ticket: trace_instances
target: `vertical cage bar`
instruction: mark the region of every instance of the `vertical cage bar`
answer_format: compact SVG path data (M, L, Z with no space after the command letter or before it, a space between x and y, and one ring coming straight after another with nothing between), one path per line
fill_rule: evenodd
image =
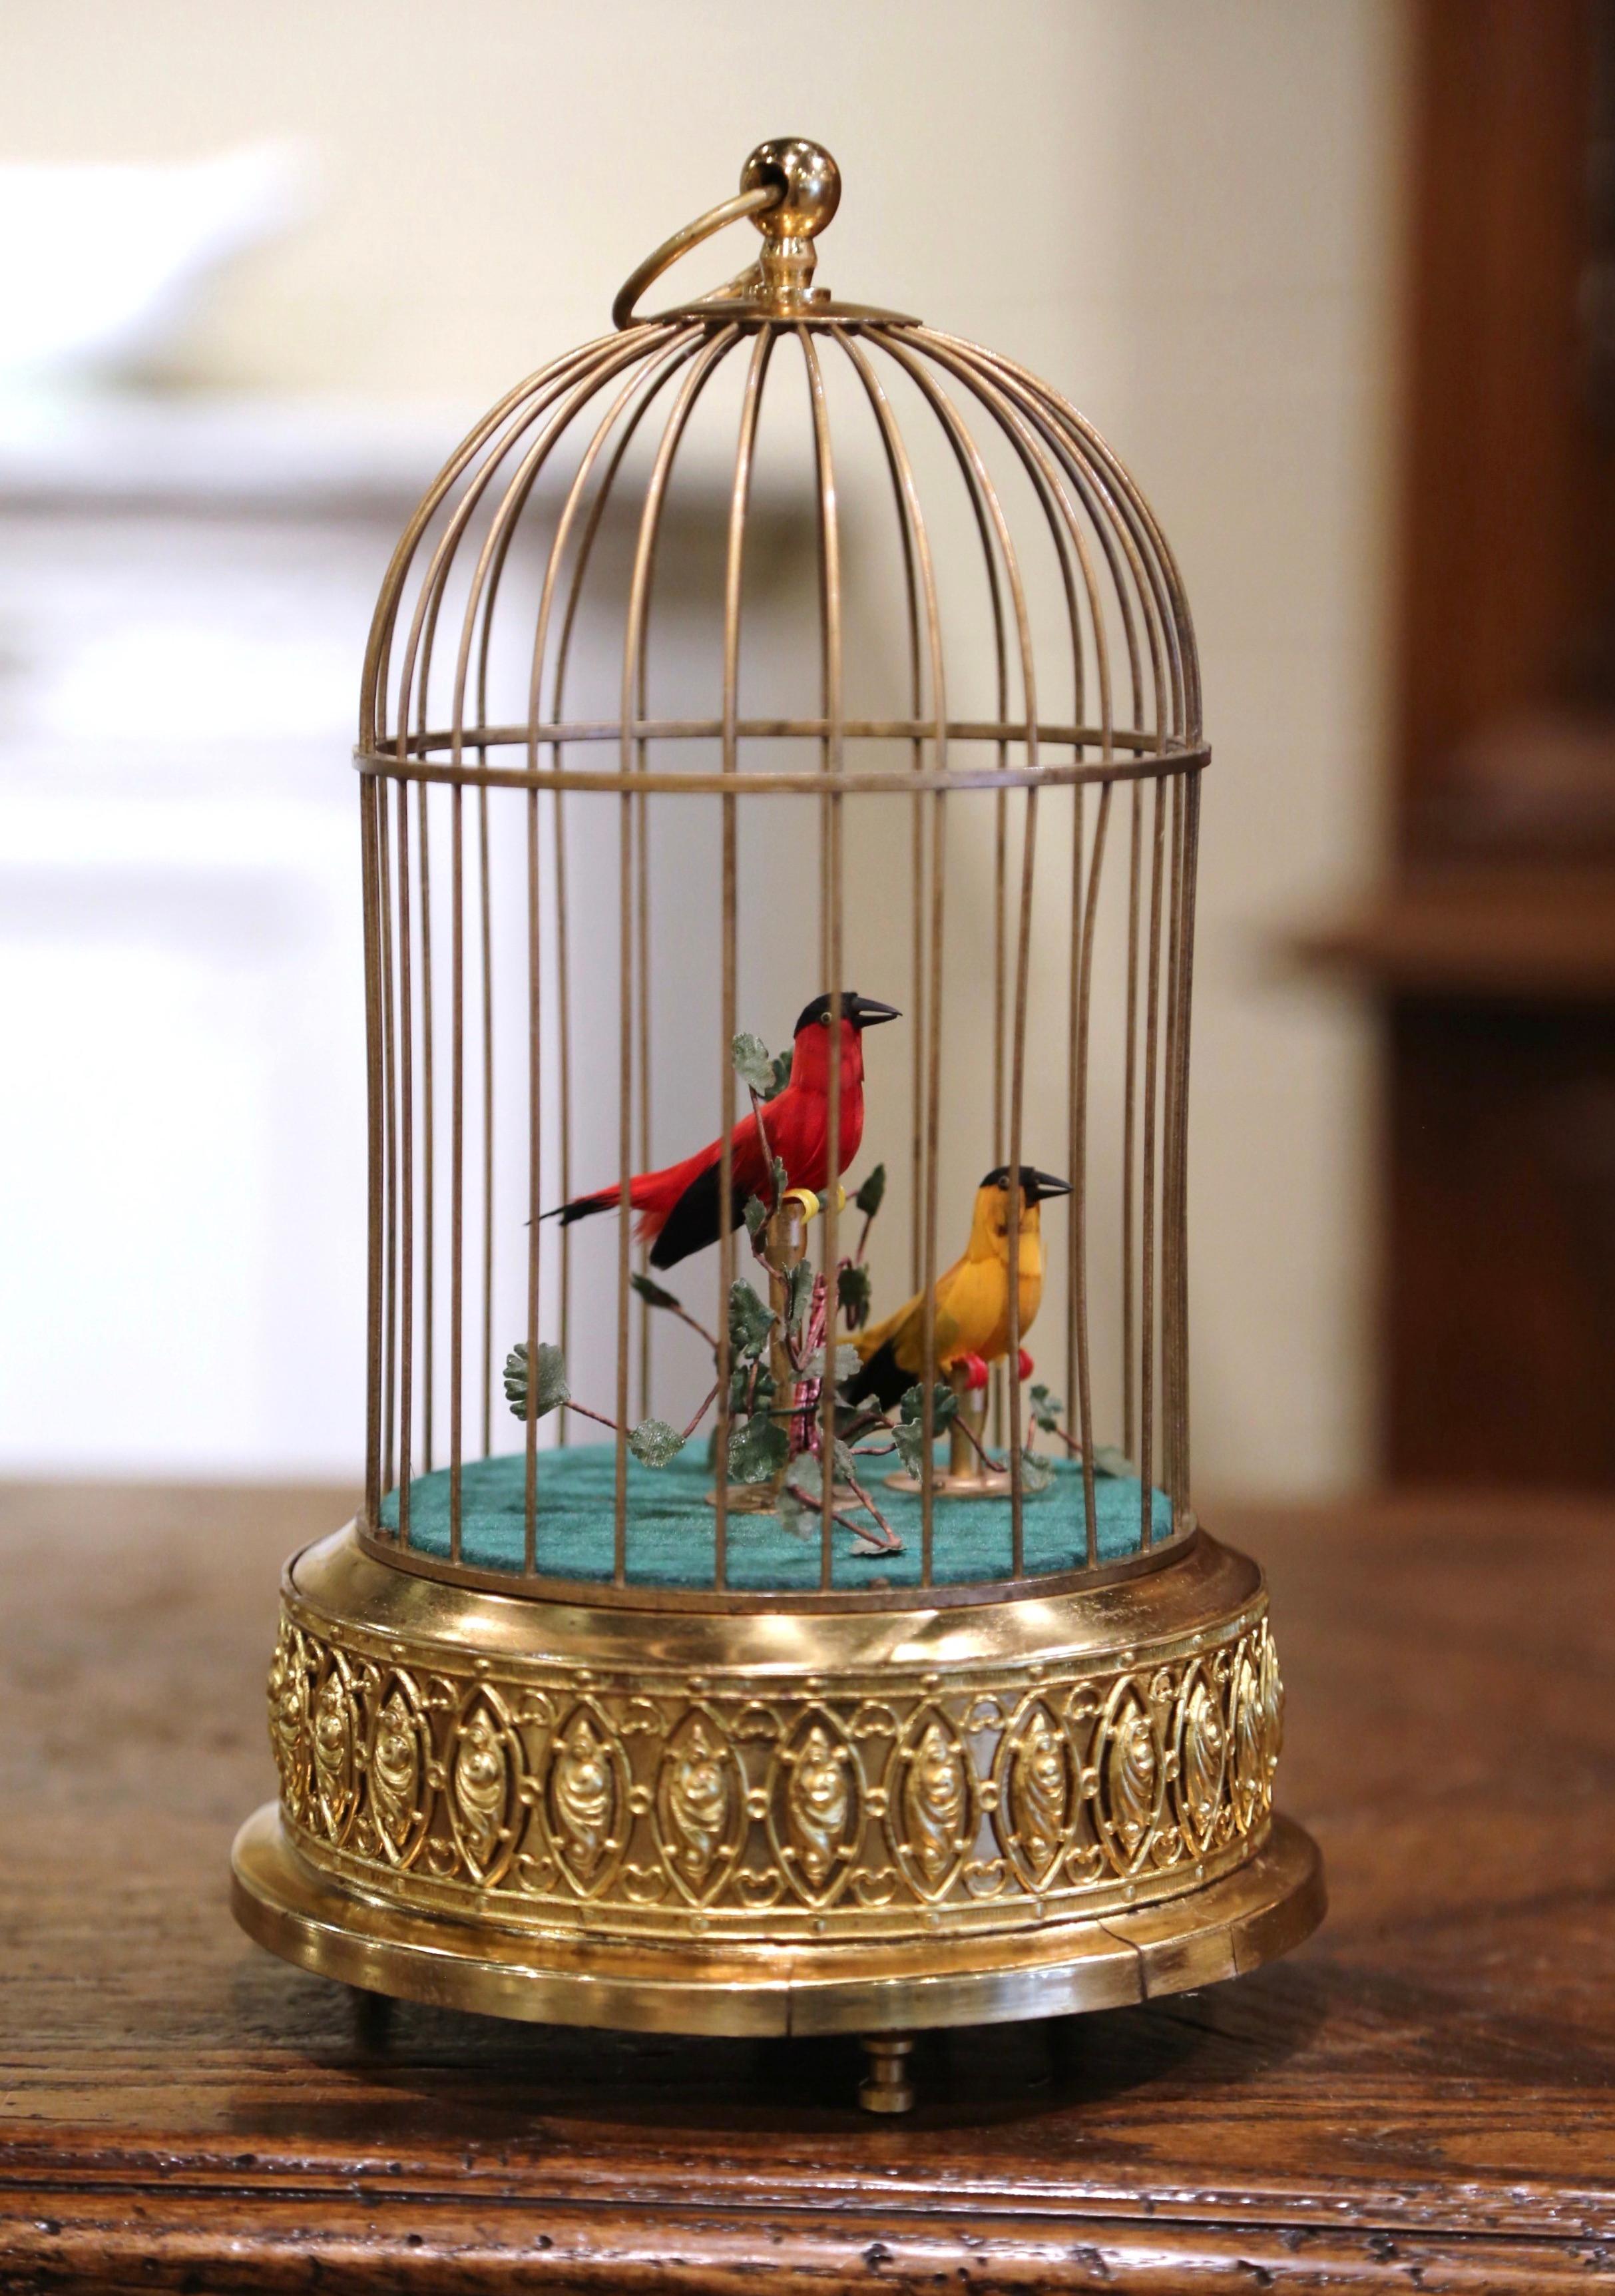
M1169 845L1168 872L1167 961L1162 1204L1162 1305L1161 1308L1162 1476L1176 1521L1179 1500L1177 1462L1179 1434L1177 1404L1179 1287L1179 1241L1180 1060L1184 830L1183 775L1176 774L1171 780Z
M934 1437L935 1287L937 1265L942 969L947 826L943 790L914 799L917 813L929 808L930 864L915 879L916 907L929 876L929 927L926 942L924 1107L914 1113L922 1144L918 1165L921 1245L918 1280L922 1300L924 1445L921 1465L922 1585L931 1585L934 1573ZM934 767L943 773L947 767L947 718L940 616L929 535L920 506L913 467L890 405L865 350L850 335L839 338L873 405L906 507L923 598L933 725L930 738Z
M524 1455L523 1570L529 1577L537 1573L538 1355L541 1268L542 1160L542 912L540 869L539 793L536 782L528 791L526 803L526 868L529 1009L528 1021L529 1216L526 1298L527 1399L523 1430Z
M434 1081L434 1013L430 852L429 783L418 784L418 857L420 898L421 1010L422 1033L422 1472L433 1471L436 1339L435 1249L436 1181L436 1135Z
M1185 1504L1191 1500L1192 1488L1188 1261L1188 1124L1191 1070L1190 1049L1193 1018L1193 993L1201 768L1189 773L1185 795L1185 888L1181 991L1183 1011L1179 1036L1179 1234L1178 1392L1179 1431L1177 1471Z
M821 1587L828 1589L833 1581L834 1464L836 1396L832 1368L839 1325L840 1178L841 1170L843 896L842 795L832 785L821 803L821 944L831 1002L825 1188L822 1250L825 1289L824 1375L821 1387ZM827 729L821 743L821 769L832 785L844 772L840 545L832 444L823 373L811 335L806 328L798 330L808 381L814 427L820 577L821 701Z
M1138 1136L1137 1122L1139 929L1141 907L1142 784L1135 780L1131 787L1127 901L1123 1114L1121 1237L1122 1448L1128 1457L1135 1456L1137 1312L1136 1223Z
M1021 1336L1020 1258L1025 1068L1038 791L1030 786L1024 791L1021 868L1012 1056L1009 1139L1010 1186L1009 1194L1009 1373L1012 1574L1018 1578L1024 1574L1024 1533L1022 1500L1021 1376L1019 1359ZM1028 709L1029 762L1036 764L1035 709L1029 695Z
M463 784L456 780L450 786L451 856L451 1098L449 1403L449 1552L451 1562L461 1559L463 1527L462 1468L463 1464L464 1090L464 980Z
M1091 1569L1098 1562L1096 1494L1094 1464L1094 1431L1087 1282L1087 1179L1091 999L1095 921L1113 785L1108 781L1101 785L1082 917L1078 1032L1078 1062L1073 1116L1074 1152L1070 1218L1073 1233L1072 1251L1077 1289L1078 1406L1084 1493L1086 1563Z
M572 1194L572 1046L567 820L563 791L553 793L553 869L554 884L555 1002L558 1064L559 1201L569 1202ZM570 1223L562 1222L559 1241L559 1342L564 1362L571 1362L572 1257ZM557 1410L557 1445L566 1447L570 1437L570 1417L564 1402ZM559 768L563 750L558 742L551 750L554 766Z
M936 1296L939 1198L940 1089L944 1013L944 939L947 848L946 793L939 788L930 797L930 975L927 997L929 1021L925 1120L923 1263L922 1275L922 1446L921 1461L922 1584L927 1587L935 1582L935 1472ZM938 696L938 744L939 753L946 743L942 704Z
M910 979L908 990L911 1055L910 1087L913 1140L910 1165L909 1249L911 1288L919 1290L922 1256L922 1111L925 1067L925 947L923 920L926 861L924 800L918 791L910 802ZM855 339L839 332L833 335L857 374L875 415L894 495L903 566L911 716L917 728L924 708L919 575L911 496L912 473L906 473L889 405ZM923 769L925 736L917 730L910 740L911 764L915 773Z
M613 1581L619 1587L627 1582L627 1431L629 1409L632 1213L635 977L634 972L634 798L625 791L618 800L619 1026L619 1184L617 1261Z
M1141 1546L1148 1549L1153 1538L1152 1478L1155 1463L1157 1307L1157 1203L1156 1192L1162 882L1165 840L1166 808L1163 778L1153 779L1144 1093L1144 1133L1141 1194L1142 1243L1139 1455L1141 1483Z
M407 783L400 779L396 783L397 815L398 1010L398 1059L400 1098L400 1231L401 1275L399 1325L400 1348L398 1544L409 1547L414 1421L414 1126L412 909L410 885L411 866Z
M614 1526L614 1576L619 1586L627 1582L627 1392L630 1282L633 1031L633 792L626 788L619 798L619 1222L618 1263L618 1387ZM685 376L656 450L641 513L629 586L619 693L619 757L621 774L629 777L643 744L635 722L657 539L673 463L693 407L713 371L738 339L740 330L730 324L707 341ZM719 1235L733 1243L726 1217L732 1195L731 1112L720 1151ZM720 1546L726 1523L726 1458L720 1457L717 1515ZM733 1108L733 1070L725 1042L723 1093L728 1107ZM726 1297L719 1333L726 1333Z
M494 1213L495 1168L495 1092L491 893L489 865L489 792L485 785L477 790L479 872L482 1078L481 1105L483 1217L482 1226L481 1418L481 1453L486 1457L492 1450Z
M1086 1189L1078 1135L1078 1073L1081 1062L1081 1011L1082 954L1085 926L1085 790L1079 783L1073 786L1070 888L1070 923L1067 993L1067 1168L1072 1192L1067 1219L1066 1312L1064 1395L1068 1423L1078 1407L1078 1382L1079 1260L1078 1206Z
M396 1472L397 1325L398 1275L398 1134L391 868L388 807L383 791L375 808L380 873L379 895L381 922L381 1003L385 1157L384 1365L382 1444L384 1492L393 1489Z
M377 776L368 772L361 778L360 811L366 1053L367 1179L365 1517L370 1531L379 1533L381 1498L382 1321L382 1287L384 1156L381 1029L379 881L376 813L381 800Z
M636 798L635 812L635 916L637 1041L637 1160L641 1170L652 1168L652 1068L650 929L651 909L649 857L649 799L643 793ZM638 1406L642 1417L652 1410L652 1308L643 1298L638 1301ZM641 1244L637 1254L641 1275L648 1268L648 1247ZM644 718L645 705L642 690L640 716Z
M775 339L774 329L763 327L754 341L739 416L726 532L723 634L721 771L727 780L738 776L738 691L745 538L756 434L766 377ZM732 1050L737 1019L737 821L735 795L726 789L721 797L720 1110L719 1208L732 1206L736 1095ZM727 1580L728 1470L732 1357L729 1301L736 1274L733 1221L719 1213L720 1294L717 1316L714 1584L721 1591Z

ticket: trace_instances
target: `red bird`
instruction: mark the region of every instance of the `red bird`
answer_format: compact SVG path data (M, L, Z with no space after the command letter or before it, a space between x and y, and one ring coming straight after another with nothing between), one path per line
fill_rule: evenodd
M790 1082L764 1109L763 1121L772 1152L784 1163L788 1187L822 1190L828 1181L828 1105L832 998L825 994L806 1005L795 1026ZM637 1233L642 1241L653 1241L650 1264L664 1270L717 1239L721 1138L674 1166L632 1178L628 1201L640 1216ZM892 1006L846 991L841 992L839 1170L847 1170L859 1149L864 1126L862 1030L901 1016ZM753 1114L747 1112L732 1133L731 1227L741 1226L748 1196L768 1194L768 1168ZM618 1207L621 1190L616 1183L544 1214L565 1224Z

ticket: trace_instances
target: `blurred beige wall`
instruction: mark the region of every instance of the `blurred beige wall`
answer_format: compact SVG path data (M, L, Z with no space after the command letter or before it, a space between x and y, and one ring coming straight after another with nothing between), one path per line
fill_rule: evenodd
M1015 353L1077 399L1133 463L1175 543L1197 612L1214 767L1205 808L1193 1108L1196 1472L1202 1489L1324 1490L1365 1472L1367 1047L1351 1014L1277 980L1271 951L1284 923L1337 905L1371 873L1377 855L1402 45L1396 0L833 0L791 21L728 0L7 0L4 35L9 156L125 159L197 154L264 135L307 138L320 192L312 220L233 273L190 333L173 379L193 386L484 401L566 344L603 330L615 284L654 240L731 189L742 154L764 133L811 132L837 152L848 188L821 275ZM696 286L746 259L739 242L692 268Z

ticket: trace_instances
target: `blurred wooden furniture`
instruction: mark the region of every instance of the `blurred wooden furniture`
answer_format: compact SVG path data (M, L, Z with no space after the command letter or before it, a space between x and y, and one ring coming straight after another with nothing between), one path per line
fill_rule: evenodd
M1387 1045L1382 1300L1382 1466L1396 1480L1549 1480L1615 1488L1615 6L1611 0L1415 0L1411 295L1393 876L1373 912L1313 941L1313 953L1359 974L1381 1004Z
M922 2104L909 2124L875 2127L849 2106L851 2044L701 2043L513 2027L400 2005L388 2034L363 2029L346 1994L252 1948L228 1915L227 1852L237 1814L271 1783L259 1686L276 1560L340 1519L337 1493L0 1489L0 2286L9 2290L481 2290L521 2286L599 2292L1087 2287L1586 2289L1615 2274L1615 1714L1607 1694L1615 1514L1595 1505L1406 1504L1357 1512L1229 1518L1270 1559L1275 1618L1293 1693L1285 1795L1324 1846L1334 1905L1323 1932L1296 1956L1235 1983L1080 2021L958 2034L923 2043Z

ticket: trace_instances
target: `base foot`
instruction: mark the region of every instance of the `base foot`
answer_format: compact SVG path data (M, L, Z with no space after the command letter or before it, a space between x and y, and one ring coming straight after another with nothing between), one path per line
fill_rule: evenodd
M361 1988L349 1988L353 2009L356 2038L361 2051L367 2054L380 2054L386 2050L390 2038L394 2005L392 1997Z
M858 2092L859 2105L866 2112L888 2115L904 2114L913 2108L915 2094L910 2077L910 2059L914 2046L912 2034L888 2033L862 2035L861 2043L866 2060L866 2070Z

